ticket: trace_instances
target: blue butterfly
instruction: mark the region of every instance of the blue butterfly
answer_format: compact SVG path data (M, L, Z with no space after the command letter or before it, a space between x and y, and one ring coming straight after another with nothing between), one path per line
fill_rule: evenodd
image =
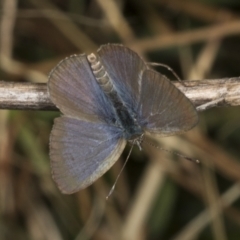
M142 136L147 133L163 136L169 136L189 130L198 123L198 114L190 100L169 81L166 77L151 69L143 59L136 53L128 48L118 44L108 44L100 47L96 54L84 55L74 55L61 61L51 72L49 76L48 89L51 100L60 110L64 114L60 117L55 119L53 128L50 137L50 157L53 178L62 192L68 194L73 193L87 187L101 176L118 160L128 141L134 140L135 144L141 145Z

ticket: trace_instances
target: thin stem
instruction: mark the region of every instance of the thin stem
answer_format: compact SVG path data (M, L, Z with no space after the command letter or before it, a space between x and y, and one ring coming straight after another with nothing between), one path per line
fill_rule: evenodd
M196 80L192 81L182 81L184 84L175 81L171 82L184 93L194 104L198 111L203 111L210 108L214 107L225 106L240 106L240 77L235 78L228 78L220 79L204 80L200 81ZM47 89L47 85L42 83L18 83L14 82L0 81L0 109L8 109L31 110L58 110L51 101Z

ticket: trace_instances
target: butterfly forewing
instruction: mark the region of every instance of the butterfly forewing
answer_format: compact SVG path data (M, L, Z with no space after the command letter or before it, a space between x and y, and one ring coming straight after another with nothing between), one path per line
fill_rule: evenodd
M65 59L58 64L52 71L49 76L48 86L50 97L52 101L65 115L70 116L81 118L92 119L90 120L102 118L106 121L114 118L114 115L111 102L104 94L102 90L99 85L98 85L87 60L86 55L74 55L70 57Z
M121 131L104 123L89 122L64 116L56 119L54 125L50 138L50 152L52 172L53 177L61 191L68 194L75 192L88 186L105 173L119 158L126 144L125 140L121 138Z
M135 113L137 108L137 104L139 101L140 97L141 81L141 77L142 73L147 67L144 61L136 53L129 49L121 45L115 44L107 44L109 45L104 45L98 50L98 54L101 62L105 68L113 83L117 92L126 106L128 107L129 111L134 111Z
M164 76L159 73L152 70L147 70L143 72L142 83L142 88L139 109L138 111L139 117L138 119L140 124L146 131L164 136L177 134L186 131L190 129L196 125L198 121L198 117L197 112L193 105L187 97L179 90Z

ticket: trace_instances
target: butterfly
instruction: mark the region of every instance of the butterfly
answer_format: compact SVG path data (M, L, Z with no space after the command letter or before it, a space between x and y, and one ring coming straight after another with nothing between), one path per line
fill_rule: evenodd
M100 46L96 54L85 55L87 54L73 55L61 61L49 74L48 89L51 101L58 107L63 115L55 119L50 136L50 159L53 178L62 193L71 194L87 187L103 175L118 160L128 141L132 141L136 144L140 145L143 136L147 133L159 136L168 136L187 131L194 127L198 121L198 114L190 100L168 80L165 76L154 70L135 52L119 44L108 44Z

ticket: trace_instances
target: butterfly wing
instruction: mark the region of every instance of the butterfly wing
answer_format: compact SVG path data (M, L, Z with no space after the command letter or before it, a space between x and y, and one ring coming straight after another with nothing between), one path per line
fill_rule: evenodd
M101 62L105 68L113 83L118 94L129 110L135 113L137 109L137 104L135 104L139 102L140 97L141 81L141 77L142 73L147 67L145 63L139 56L139 55L128 48L118 44L107 44L109 45L104 45L98 50L98 54Z
M104 123L90 122L78 119L71 118L64 116L56 119L50 137L50 155L52 172L53 178L62 192L68 194L73 193L87 187L105 173L119 158L126 144L125 140L121 138L121 131Z
M114 117L114 113L111 102L109 100L104 94L102 90L96 81L86 57L86 55L74 55L61 61L51 72L49 76L48 87L49 92L51 100L65 115L70 116L94 120L101 118L107 121L111 122Z
M196 125L198 121L198 117L197 112L190 100L178 89L164 76L157 72L153 70L147 70L143 72L142 83L142 88L140 102L138 112L138 120L141 126L147 131L151 133L159 134L163 136L173 135L179 133L189 130Z

